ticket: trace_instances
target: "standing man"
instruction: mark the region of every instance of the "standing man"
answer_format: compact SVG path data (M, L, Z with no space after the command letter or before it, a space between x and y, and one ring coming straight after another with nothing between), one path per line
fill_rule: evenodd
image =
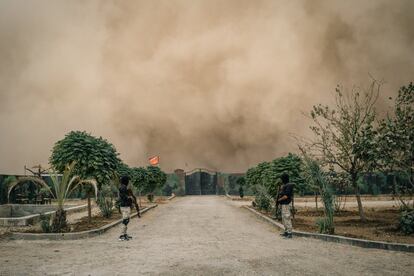
M138 217L140 217L139 207L137 205L136 199L132 192L132 190L128 189L129 180L129 176L122 176L120 180L121 184L120 188L119 189L119 194L120 210L122 214L122 220L123 218L122 224L123 224L122 228L122 232L119 238L120 241L132 239L132 237L127 234L127 226L130 220L131 210L133 202L134 203L138 213Z
M286 238L292 238L292 231L291 212L291 208L290 203L292 202L293 194L294 183L289 183L289 176L287 173L283 173L281 177L282 182L283 186L282 184L281 190L278 196L278 202L281 206L282 218L282 222L284 226L285 230L281 235Z

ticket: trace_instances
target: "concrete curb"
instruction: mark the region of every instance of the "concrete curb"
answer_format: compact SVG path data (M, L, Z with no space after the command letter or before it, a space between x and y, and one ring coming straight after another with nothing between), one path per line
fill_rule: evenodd
M0 218L0 226L26 226L30 224L32 225L38 222L39 222L40 218L41 215L45 215L49 216L54 214L57 210L51 210L53 211L41 212L37 213L19 217L14 217ZM83 204L85 205L65 206L64 209L67 213L68 214L79 212L86 210L87 210L87 204Z
M294 236L305 237L313 238L331 242L334 242L367 248L380 249L393 251L410 252L414 252L414 245L410 244L393 243L385 242L373 241L361 239L351 238L342 236L334 235L323 234L313 233L306 232L293 230L292 232ZM283 225L262 214L249 206L244 205L243 207L250 211L263 220L274 226L275 226L282 230L284 229Z
M173 194L171 196L167 198L167 200L171 200L175 198L176 196L177 195Z
M79 232L65 233L26 233L14 232L10 233L7 238L15 240L71 240L75 240L79 239L88 238L100 235L104 233L122 222L122 218L118 220L113 222L96 229ZM155 204L140 211L141 214L143 214L159 205ZM137 216L137 212L131 216L131 218Z

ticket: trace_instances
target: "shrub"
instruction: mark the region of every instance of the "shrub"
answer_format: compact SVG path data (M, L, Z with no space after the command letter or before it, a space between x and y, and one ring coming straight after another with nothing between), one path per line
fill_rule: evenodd
M244 193L243 186L240 186L239 189L239 194L240 198L243 198L244 197Z
M262 186L258 186L257 189L256 198L255 196L255 201L259 210L270 211L271 209L271 203L272 199L271 198L268 194L266 188Z
M46 233L50 233L52 231L52 227L50 221L50 216L42 214L40 216L40 224L43 232Z
M334 213L334 199L331 187L330 187L326 173L324 173L318 162L312 159L305 155L304 162L304 177L310 185L318 189L320 194L321 194L324 205L324 217L317 220L317 224L319 228L320 233L330 234L334 234L334 221L333 217Z
M148 194L147 197L148 201L152 203L154 200L154 195L152 194Z
M333 221L328 217L323 217L325 218L321 218L317 219L316 223L319 228L319 232L321 233L328 234L334 234L334 230Z
M102 187L101 191L98 197L97 203L99 207L101 214L106 218L110 218L112 214L114 206L113 193L112 188L108 185Z
M400 220L400 228L402 232L408 235L414 233L414 210L409 210L411 211L404 211L401 213Z

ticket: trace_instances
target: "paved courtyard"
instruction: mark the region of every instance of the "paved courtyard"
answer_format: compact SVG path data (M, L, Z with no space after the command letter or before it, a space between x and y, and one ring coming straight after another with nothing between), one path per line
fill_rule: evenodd
M278 236L276 229L258 219L252 214L223 197L209 196L175 198L171 203L162 205L144 215L141 220L133 218L129 226L129 233L135 237L132 241L122 242L117 240L120 230L120 226L114 228L102 236L88 239L72 241L0 241L0 275L180 275L413 275L414 267L414 254L361 248L304 238L295 238L291 240L285 240Z

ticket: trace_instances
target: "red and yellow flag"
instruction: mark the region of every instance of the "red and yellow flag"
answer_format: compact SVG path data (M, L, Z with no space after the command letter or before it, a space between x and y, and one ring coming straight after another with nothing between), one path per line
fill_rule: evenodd
M153 166L154 166L158 165L160 160L159 156L154 156L150 158L149 159L149 163Z

